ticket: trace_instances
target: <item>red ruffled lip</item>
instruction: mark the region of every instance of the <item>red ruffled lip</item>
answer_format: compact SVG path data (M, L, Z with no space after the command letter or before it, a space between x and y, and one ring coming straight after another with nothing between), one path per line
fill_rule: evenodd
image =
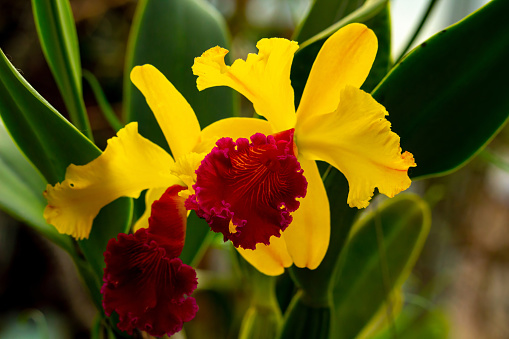
M225 241L230 239L235 246L253 250L258 243L269 244L271 235L279 237L292 221L291 213L297 209L300 203L295 199L306 197L307 183L300 165L295 155L293 137L294 130L291 129L274 135L266 136L260 133L254 134L250 139L240 138L235 142L230 138L223 138L217 141L216 146L205 158L196 172L197 178L194 188L196 193L190 196L186 201L186 208L195 210L198 216L206 219L213 231L222 233ZM234 228L230 227L230 221Z
M118 328L131 334L135 328L145 331L153 336L171 335L181 330L184 323L193 319L198 309L195 299L190 296L197 287L196 271L176 257L181 253L185 236L186 211L183 200L178 194L182 187L174 186L169 188L161 198L152 205L152 211L148 229L140 229L134 235L119 234L118 239L111 239L104 254L106 265L103 278L104 282L101 291L103 295L103 307L108 317L114 310L119 316Z

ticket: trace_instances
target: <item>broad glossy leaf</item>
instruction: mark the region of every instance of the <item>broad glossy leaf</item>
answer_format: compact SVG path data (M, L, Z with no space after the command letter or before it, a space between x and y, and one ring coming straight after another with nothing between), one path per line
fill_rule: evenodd
M78 165L86 164L101 154L101 151L64 118L34 90L9 62L3 53L0 53L0 115L13 139L21 150L36 167L50 184L54 184L63 180L67 166L72 163ZM102 276L103 253L110 238L116 237L118 233L126 231L131 213L131 199L121 198L102 209L99 217L95 219L89 239L80 242L85 256L93 266L98 279Z
M387 108L393 129L401 138L402 148L413 153L418 166L410 171L412 177L433 176L447 174L464 164L481 150L502 127L509 117L509 83L507 79L509 75L509 26L506 22L506 15L509 11L509 0L493 0L480 10L458 23L437 34L415 49L397 65L393 69L373 93L374 98Z
M296 53L292 64L291 77L292 87L294 88L296 105L297 107L299 102L310 71L313 63L318 53L326 39L340 28L350 23L356 22L365 23L369 20L374 18L381 12L387 9L388 0L368 0L359 8L326 29L315 35L311 38L301 43L299 49Z
M410 272L414 264L428 234L431 220L429 207L422 199L412 194L402 194L392 199L388 200L376 210L358 220L353 227L351 236L339 259L340 264L333 289L334 307L334 317L332 338L354 338L369 322L383 305L392 291L400 287Z
M202 128L219 119L232 116L234 111L233 106L233 91L228 88L213 88L199 93L196 87L196 77L192 73L191 67L195 59L208 49L217 45L228 48L226 27L223 20L217 12L204 0L143 0L139 2L129 39L128 52L124 78L124 104L126 117L125 121L138 121L140 133L169 151L166 141L158 125L143 96L130 81L129 74L135 65L152 64L162 72L182 94L190 104L197 115Z
M86 110L82 96L81 68L77 35L71 8L68 0L32 0L33 13L40 43L45 56L59 89L70 116L72 122L86 135L91 138L92 133L90 127Z
M293 36L292 40L302 42L311 38L315 35L326 29L360 7L366 0L344 0L340 1L322 0L315 0L306 16L296 29Z
M47 224L43 217L43 212L46 202L42 194L46 186L46 182L39 173L27 159L23 156L8 134L3 124L0 119L0 208L6 211L16 218L24 222L71 254L75 253L71 239L68 236L60 234L53 226Z

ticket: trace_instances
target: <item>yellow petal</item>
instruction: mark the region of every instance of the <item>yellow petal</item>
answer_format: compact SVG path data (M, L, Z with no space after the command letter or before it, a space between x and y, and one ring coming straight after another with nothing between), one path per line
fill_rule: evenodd
M264 120L252 118L228 118L219 120L204 128L200 136L199 142L195 148L195 152L209 152L214 147L217 140L223 137L229 137L236 141L239 138L247 138L256 133L262 133L266 135L272 134L272 130L270 124Z
M142 228L148 228L149 224L148 225L148 220L151 214L151 206L156 200L160 199L163 194L167 189L169 187L160 187L148 189L145 195L145 205L146 207L144 212L140 218L137 221L133 227L133 233Z
M327 162L342 172L348 180L350 189L347 203L352 207L362 208L367 206L376 186L379 192L391 197L409 187L411 183L407 173L409 167L416 166L412 154L408 152L401 154L400 140L398 135L390 130L390 122L386 120L387 111L366 92L347 85L340 93L341 100L335 112L319 116L313 116L304 124L298 124L296 129L297 143L301 155L309 159L322 160Z
M170 147L175 159L191 151L197 142L200 132L200 127L196 116L193 110L186 100L165 77L164 75L151 65L140 66L134 67L131 73L131 79L135 86L143 93L161 128Z
M179 196L186 198L190 195L195 193L193 187L196 182L196 171L200 165L202 161L206 155L206 153L199 153L191 152L179 158L178 158L176 162L170 167L171 173L178 177L186 185L188 189L179 192Z
M369 73L377 52L377 39L374 33L364 25L355 23L343 27L326 40L313 64L297 113L297 120L305 120L314 114L324 114L332 112L337 108L339 101L339 94L341 89L348 85L358 88L362 85Z
M260 40L257 45L258 54L249 54L246 61L239 59L234 62L231 67L225 65L224 57L229 51L219 47L212 48L203 53L201 57L196 58L193 67L193 73L198 76L197 86L200 91L207 88L217 86L227 86L236 90L252 102L257 113L267 119L273 127L275 132L293 128L295 124L294 92L290 82L290 69L294 54L298 47L296 42L278 38Z
M93 220L102 207L122 196L137 198L142 190L154 187L168 187L178 182L182 183L171 174L169 168L174 160L163 149L139 135L137 123L132 122L118 132L116 137L111 138L104 153L91 162L83 166L70 165L67 169L64 181L53 186L48 185L44 195L49 202L44 211L44 216L47 222L55 226L60 233L69 234L78 239L88 238Z
M270 240L270 245L265 245L261 243L258 243L255 250L248 250L240 248L236 248L243 258L262 273L271 276L279 275L283 273L285 268L292 266L292 259L288 253L284 239L273 236Z
M283 233L288 251L293 260L294 264L298 267L306 267L310 269L314 269L318 267L326 253L328 247L330 235L330 214L328 198L315 161L300 158L299 161L304 171L304 175L308 181L308 185L306 197L300 200L300 206L293 214L293 221Z

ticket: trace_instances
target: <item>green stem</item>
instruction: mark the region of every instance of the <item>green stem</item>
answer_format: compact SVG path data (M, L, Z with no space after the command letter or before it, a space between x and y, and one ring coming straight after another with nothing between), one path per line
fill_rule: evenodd
M103 115L114 130L117 131L123 128L123 124L117 116L109 103L99 83L94 75L90 72L84 69L82 76L88 83L93 91L94 95Z
M320 306L309 306L309 297L303 291L299 291L295 296L292 301L285 316L284 326L278 339L305 339L309 338L318 339L329 339L332 310L332 304L330 303Z
M430 0L428 7L415 31L411 38L409 40L406 46L403 50L395 63L396 64L401 61L403 57L408 51L414 42L428 18L428 17L436 4L439 0Z
M267 276L259 272L251 266L236 252L234 257L237 261L238 267L243 274L242 275L248 282L252 293L251 304L243 319L240 330L239 339L258 339L275 338L280 328L282 320L282 316L276 296L276 284L277 278L272 276Z
M331 232L328 250L321 264L314 270L293 267L289 270L292 278L300 291L295 295L285 315L281 339L292 338L329 338L332 310L332 291L335 275L338 265L338 259L346 241L358 209L349 208L346 202L348 193L348 183L343 175L333 167L325 177L324 184L327 190L331 214ZM307 327L307 323L312 324Z

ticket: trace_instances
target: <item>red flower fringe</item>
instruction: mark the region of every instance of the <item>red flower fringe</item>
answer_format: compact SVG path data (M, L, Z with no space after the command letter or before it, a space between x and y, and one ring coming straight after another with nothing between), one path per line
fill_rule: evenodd
M229 238L237 248L254 249L257 243L269 244L270 236L279 236L293 220L290 213L296 210L300 203L295 199L306 195L307 183L294 152L293 129L276 134L267 136L260 133L251 136L251 144L248 139L240 138L235 142L230 138L223 138L216 142L216 146L205 158L196 172L198 178L194 187L196 193L186 200L186 208L195 210L198 216L206 219L213 231L223 233L225 242Z
M161 198L152 205L152 212L148 229L141 229L132 235L119 234L118 240L111 239L104 254L106 265L103 278L104 284L101 290L105 313L109 316L114 310L119 316L118 328L132 334L134 327L144 331L153 336L171 335L181 330L184 323L193 319L198 309L195 299L190 296L197 286L196 271L191 267L184 264L177 256L181 253L185 236L186 212L183 201L177 194L182 188L177 185L169 188Z

